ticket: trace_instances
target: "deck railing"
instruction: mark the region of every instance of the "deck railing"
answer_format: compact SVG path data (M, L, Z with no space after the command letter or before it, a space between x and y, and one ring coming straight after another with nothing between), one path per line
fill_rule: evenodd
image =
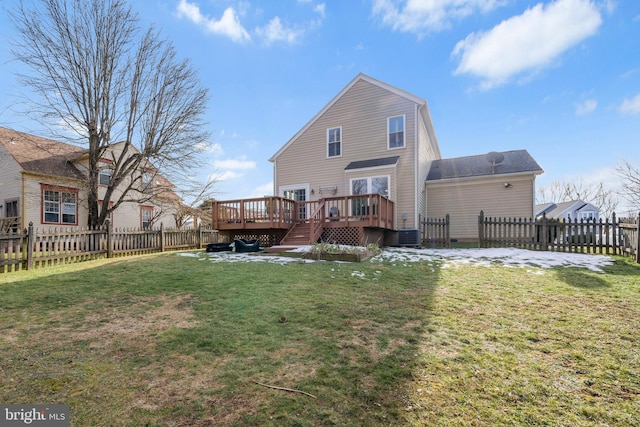
M301 221L308 221L321 224L340 222L345 226L360 226L393 229L394 219L393 220L394 207L393 202L379 194L366 194L338 197L331 197L313 201L298 202L281 197L270 197L224 201L214 201L212 207L212 228L222 230L256 228L290 228L294 224Z

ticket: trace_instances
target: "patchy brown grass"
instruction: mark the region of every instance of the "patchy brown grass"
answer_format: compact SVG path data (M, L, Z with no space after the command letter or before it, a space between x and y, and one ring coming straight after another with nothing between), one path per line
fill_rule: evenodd
M552 425L566 426L639 425L640 361L637 350L640 313L640 269L622 262L602 274L579 269L529 270L494 266L439 269L437 264L394 265L389 263L257 265L212 264L200 259L165 255L104 264L86 263L85 269L64 266L48 276L41 271L0 280L0 402L46 402L71 404L74 425L145 426L342 425L346 426L429 425L439 426ZM306 391L318 398L262 387L256 382Z

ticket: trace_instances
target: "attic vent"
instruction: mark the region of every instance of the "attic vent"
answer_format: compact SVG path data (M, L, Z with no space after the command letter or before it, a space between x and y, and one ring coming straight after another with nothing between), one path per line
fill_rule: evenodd
M496 167L504 162L504 156L502 153L493 151L488 153L485 156L486 160L491 164L492 169L492 173L495 173L495 169Z

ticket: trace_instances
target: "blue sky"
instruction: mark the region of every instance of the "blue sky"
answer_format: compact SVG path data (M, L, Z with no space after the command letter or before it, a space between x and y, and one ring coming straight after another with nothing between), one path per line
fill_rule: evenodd
M273 0L147 0L131 3L145 27L153 23L175 46L180 56L189 57L211 95L206 117L212 136L206 155L208 166L199 172L202 177L215 173L220 179L217 190L220 200L272 194L272 164L267 160L360 72L427 99L442 154L446 158L526 148L546 172L536 180L538 185L548 185L553 181L581 181L586 184L603 182L613 190L619 181L614 172L616 164L624 160L640 164L640 0ZM4 10L18 0L0 0L0 125L30 132L38 127L12 110L17 94L29 90L18 86L13 73L20 66L11 60L8 42L14 35Z

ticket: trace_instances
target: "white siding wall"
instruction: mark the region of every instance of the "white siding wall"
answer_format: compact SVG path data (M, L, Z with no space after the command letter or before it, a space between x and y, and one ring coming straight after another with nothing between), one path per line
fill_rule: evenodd
M8 200L19 199L19 215L23 217L22 208L22 199L21 195L22 189L22 180L20 172L21 168L11 155L6 151L4 147L0 144L0 159L2 166L0 169L0 204L4 205L0 210L0 217L5 217L5 211L4 204Z
M480 211L484 211L485 216L492 217L531 218L533 214L533 176L507 177L503 176L484 179L477 178L469 181L460 180L456 182L438 183L428 183L426 187L428 196L427 216L431 218L441 218L449 213L451 222L450 234L452 239L467 240L478 240L478 218ZM513 187L505 189L504 182L510 183Z

